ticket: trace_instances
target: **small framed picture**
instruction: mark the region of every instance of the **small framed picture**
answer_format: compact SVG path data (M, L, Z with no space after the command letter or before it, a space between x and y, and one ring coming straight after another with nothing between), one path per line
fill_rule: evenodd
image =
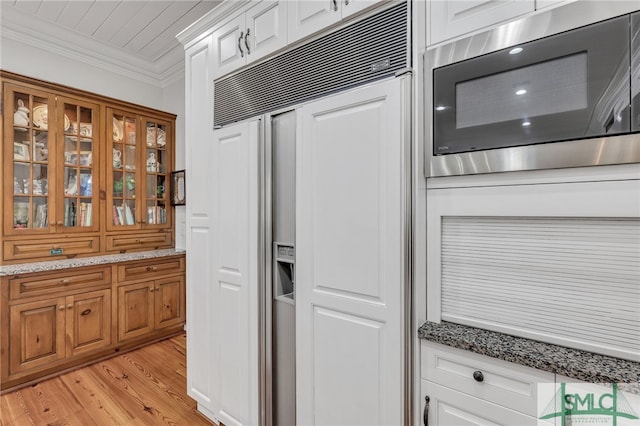
M186 204L186 197L185 174L185 170L179 170L171 173L171 205L177 206Z
M23 161L29 161L30 159L29 150L29 146L26 144L21 143L17 142L14 142L14 160Z

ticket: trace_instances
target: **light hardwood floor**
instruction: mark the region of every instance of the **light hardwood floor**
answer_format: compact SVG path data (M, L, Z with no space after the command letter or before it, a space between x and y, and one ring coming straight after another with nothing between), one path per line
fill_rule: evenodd
M186 334L178 336L95 364L7 394L0 397L0 424L4 426L45 425L96 426L121 425L209 425L214 425L197 412L195 402L186 395Z

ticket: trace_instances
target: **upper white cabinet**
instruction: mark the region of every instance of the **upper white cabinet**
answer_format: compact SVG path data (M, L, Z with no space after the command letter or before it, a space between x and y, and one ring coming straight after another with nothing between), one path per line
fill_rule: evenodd
M214 31L213 36L214 61L213 72L213 77L216 78L263 57L287 45L287 1L263 1L242 13Z
M288 2L289 8L288 19L289 43L301 39L356 13L365 9L383 0L294 0Z
M535 10L535 0L445 0L436 0L428 3L430 10L430 39L427 44L434 44L466 34L508 20Z

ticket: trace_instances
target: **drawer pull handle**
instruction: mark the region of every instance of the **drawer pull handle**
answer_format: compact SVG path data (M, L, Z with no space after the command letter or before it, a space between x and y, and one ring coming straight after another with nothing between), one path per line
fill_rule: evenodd
M153 272L157 271L157 267L155 266L147 266L146 270L149 272Z
M91 313L91 309L88 309L84 310L81 314L82 316L86 316L90 314Z
M429 406L430 398L427 394L427 396L425 396L425 404L423 414L423 424L424 426L428 426L429 420L428 422Z
M72 280L68 279L64 278L66 279L62 279L58 282L61 284L66 284L70 282Z
M474 371L473 376L474 380L475 380L478 382L483 382L484 378L484 376L482 372L478 370L479 371Z

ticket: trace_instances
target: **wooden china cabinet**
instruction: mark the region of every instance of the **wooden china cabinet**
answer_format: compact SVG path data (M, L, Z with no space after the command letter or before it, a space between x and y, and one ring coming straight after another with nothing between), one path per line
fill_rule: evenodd
M173 167L175 115L59 85L0 71L2 120L0 162L3 168L0 202L2 213L2 243L0 247L0 266L23 266L19 273L0 273L0 387L4 392L182 331L185 319L185 254L170 250L174 245L173 209L169 201L171 171ZM48 269L30 269L31 262L47 261ZM75 259L72 265L60 266L59 260ZM145 256L140 260L135 254L143 251Z

